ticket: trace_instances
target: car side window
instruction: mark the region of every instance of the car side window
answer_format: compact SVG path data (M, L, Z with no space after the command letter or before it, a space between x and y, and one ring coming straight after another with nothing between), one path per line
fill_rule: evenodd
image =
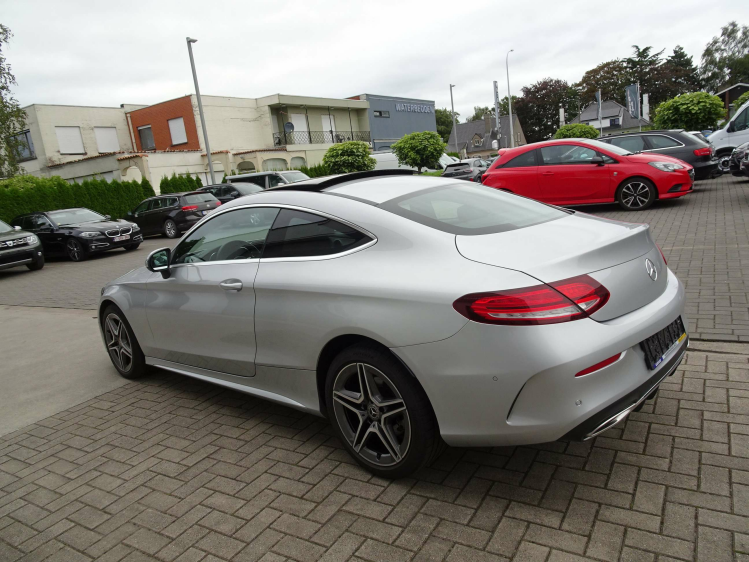
M261 256L268 232L279 212L279 208L265 207L239 209L223 213L204 223L178 244L172 255L172 264L193 263L201 263L217 261L256 259Z
M274 174L269 176L268 177L269 183L269 187L275 187L279 185L284 185L286 182L278 175Z
M337 254L358 247L371 241L370 237L350 226L316 214L290 209L282 209L272 227L267 239L262 258L281 258L321 256Z
M733 131L741 131L749 129L749 108L745 108L734 120L733 123Z
M48 219L42 215L32 215L24 219L24 230L39 230L44 228L48 228L52 226Z
M629 136L627 137L611 138L609 143L633 153L640 152L647 149L647 147L642 137L638 136Z
M553 146L547 146L540 149L543 162L546 165L588 164L598 154L595 150L590 148L576 145L557 145Z
M166 205L166 201L168 201L164 198L160 198L153 200L151 208L151 210L159 210L165 207Z
M531 150L520 155L507 162L507 163L501 166L503 168L507 168L530 167L537 166L536 156L537 150Z
M178 205L178 199L175 197L171 197L167 199L166 207L174 207Z
M151 201L146 201L137 206L133 213L134 215L138 215L146 211L150 205Z
M679 147L683 145L674 139L670 137L663 135L648 135L648 139L653 150L654 149L661 149Z

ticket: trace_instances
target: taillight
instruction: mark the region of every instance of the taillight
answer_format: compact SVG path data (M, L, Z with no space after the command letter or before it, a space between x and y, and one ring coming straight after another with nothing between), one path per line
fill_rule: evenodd
M198 206L196 205L188 205L182 207L182 211L194 211L198 209Z
M612 364L619 360L624 353L621 352L613 356L589 367L577 373L575 377L585 376L586 375L592 373Z
M222 203L219 201L216 202L216 207L221 205Z
M488 179L489 175L490 174L485 174L483 175L482 176L482 183L486 181Z
M476 322L507 325L532 325L557 323L586 318L605 305L611 295L607 289L586 274L550 284L543 284L530 287L497 292L469 294L455 301L453 306L460 314Z
M703 148L695 149L693 153L697 156L710 156L712 153L712 149L709 147L705 147Z
M662 250L658 244L656 244L656 246L658 249L662 257L665 264L667 265L667 261L663 252L662 251Z

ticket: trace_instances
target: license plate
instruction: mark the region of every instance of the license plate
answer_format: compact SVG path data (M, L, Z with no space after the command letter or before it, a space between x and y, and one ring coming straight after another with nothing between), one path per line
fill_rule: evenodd
M640 345L645 355L646 364L650 370L657 368L668 354L685 340L687 336L685 328L681 316L668 326L652 336L642 341Z
M122 241L130 239L130 236L128 235L123 235L115 237L114 237L113 241L116 242Z

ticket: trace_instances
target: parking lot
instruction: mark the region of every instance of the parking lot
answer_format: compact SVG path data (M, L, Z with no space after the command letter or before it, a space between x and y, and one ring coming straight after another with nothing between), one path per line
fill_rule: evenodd
M588 443L559 442L526 447L448 450L432 465L411 479L387 482L360 469L338 443L326 421L224 389L161 372L136 382L120 380L93 396L81 388L82 398L0 438L0 561L31 560L298 561L359 559L374 562L438 560L580 562L585 561L749 560L749 344L749 248L749 181L725 177L697 184L695 193L639 213L623 213L613 206L588 207L582 210L613 219L650 223L669 264L686 285L692 349L677 373L663 383L659 394L623 424ZM19 269L0 271L0 341L9 342L18 317L44 334L35 353L44 354L44 337L69 345L69 355L101 372L102 381L116 374L101 347L93 314L101 288L110 279L141 265L150 250L172 244L160 238L146 240L135 253L112 252L81 263L50 261L40 273ZM89 322L92 336L83 346L66 326L74 317L78 331ZM55 376L55 361L70 361L60 352L45 359L45 376ZM71 309L54 313L46 308Z

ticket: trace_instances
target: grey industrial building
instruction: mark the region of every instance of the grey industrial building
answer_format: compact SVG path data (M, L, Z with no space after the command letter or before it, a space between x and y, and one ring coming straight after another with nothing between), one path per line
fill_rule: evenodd
M431 100L416 99L368 94L355 95L348 99L365 100L369 102L368 116L373 150L385 150L405 135L415 132L432 131L436 132L435 102Z

